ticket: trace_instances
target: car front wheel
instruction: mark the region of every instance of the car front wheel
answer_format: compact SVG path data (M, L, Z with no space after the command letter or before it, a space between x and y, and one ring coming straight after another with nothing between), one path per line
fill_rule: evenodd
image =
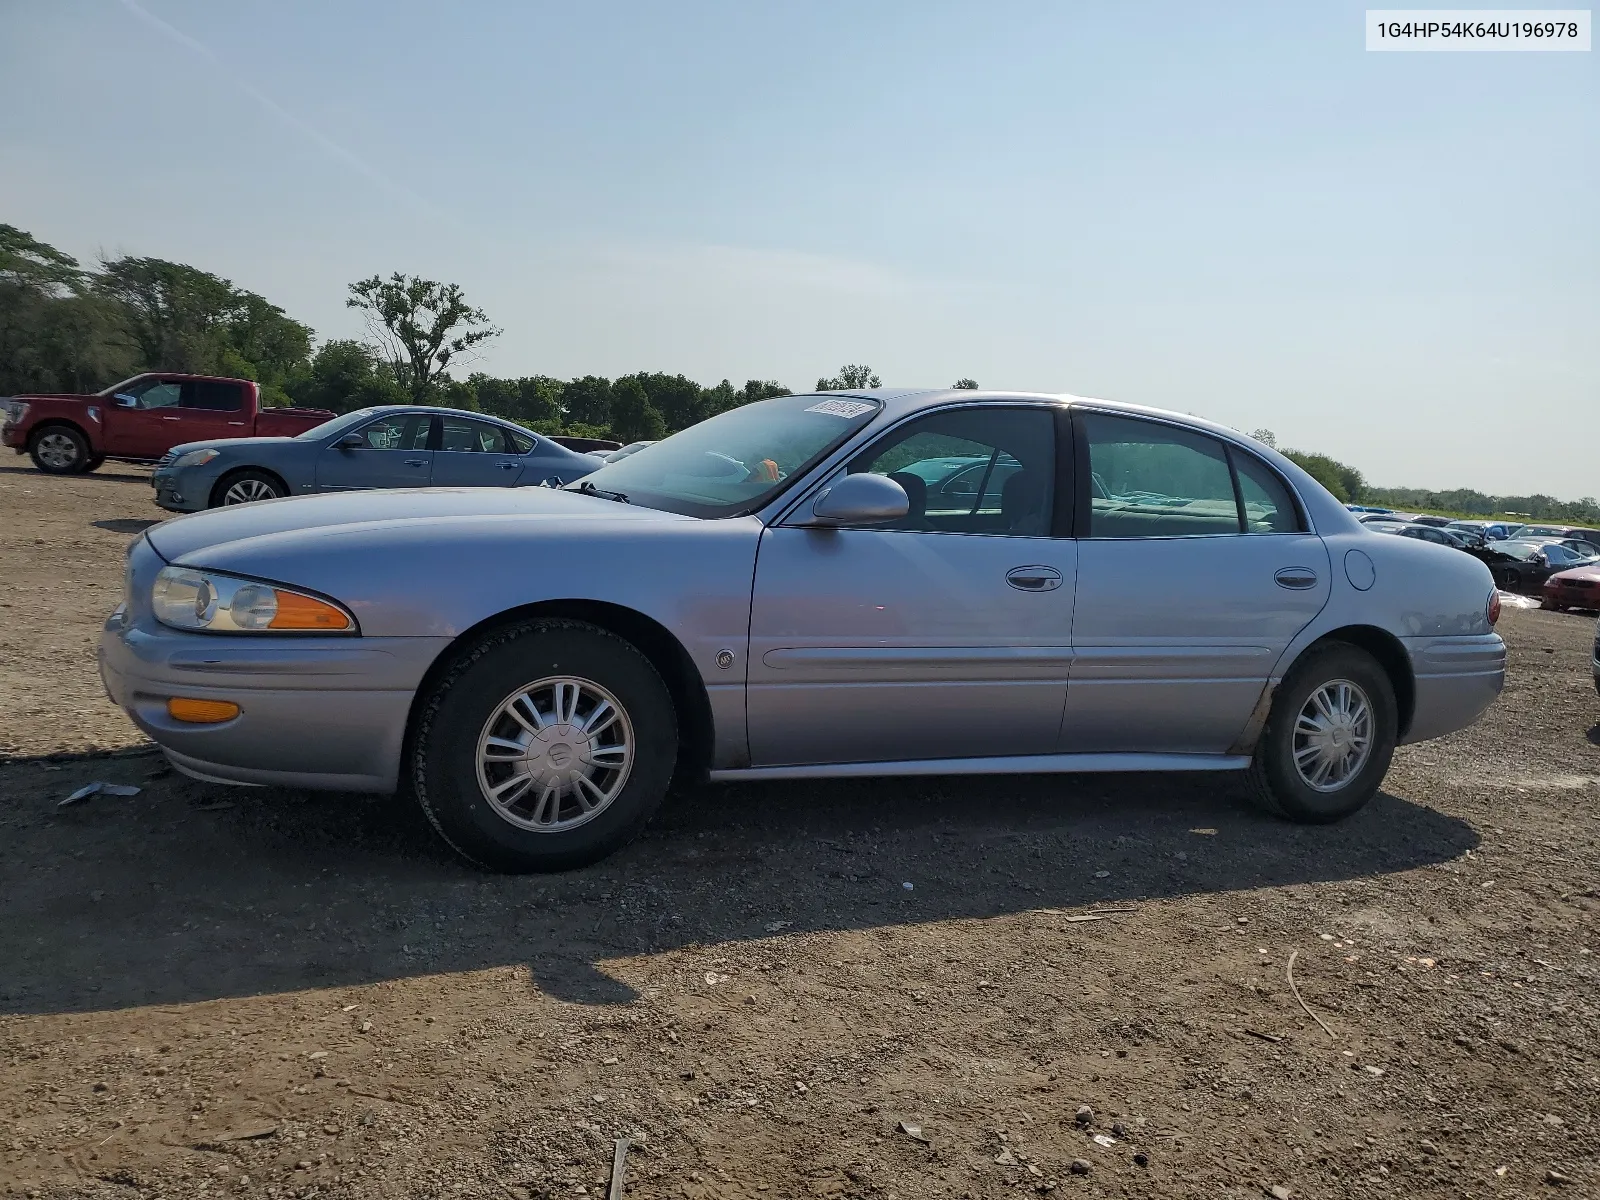
M29 448L31 457L36 467L43 472L60 475L81 473L90 459L90 448L86 438L76 429L63 425L47 426L32 438Z
M1312 651L1296 665L1280 686L1248 772L1253 793L1260 804L1270 812L1304 823L1327 823L1346 817L1363 807L1378 790L1387 771L1398 736L1397 706L1392 683L1383 668L1366 652L1351 645L1333 644Z
M410 777L418 802L438 833L460 854L479 865L510 872L563 870L586 865L615 852L640 832L666 794L677 755L677 725L671 694L650 661L630 643L596 626L565 620L537 620L490 632L459 656L424 698L411 742Z
M282 484L276 478L262 471L246 470L230 474L220 481L214 492L213 506L228 506L281 498L287 494Z

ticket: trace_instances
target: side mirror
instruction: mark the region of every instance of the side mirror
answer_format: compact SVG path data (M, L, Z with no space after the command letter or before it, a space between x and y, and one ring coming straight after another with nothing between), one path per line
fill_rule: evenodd
M363 448L367 445L365 437L359 433L348 433L339 438L334 444L337 449L345 450Z
M112 397L117 407L131 408L137 406L138 400L135 396L125 393L117 393Z
M812 519L805 524L824 527L863 524L881 524L901 519L910 512L910 498L898 482L881 475L861 473L847 475L817 497L812 507Z

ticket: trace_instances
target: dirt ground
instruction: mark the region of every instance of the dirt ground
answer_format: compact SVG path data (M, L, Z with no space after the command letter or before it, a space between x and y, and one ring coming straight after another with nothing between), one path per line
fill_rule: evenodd
M63 480L0 470L0 741L12 757L0 765L0 1193L48 1197L603 1197L617 1137L631 1137L626 1194L635 1197L1367 1197L1600 1196L1600 703L1588 678L1592 617L1510 610L1501 622L1513 656L1506 694L1469 732L1399 752L1385 792L1358 817L1331 828L1300 828L1255 815L1229 777L994 778L711 788L669 803L641 841L599 867L554 878L485 877L445 855L409 807L388 799L215 788L171 775L101 696L91 654L96 627L119 593L121 546L155 511L140 471ZM140 785L140 795L56 806L74 787L95 779Z

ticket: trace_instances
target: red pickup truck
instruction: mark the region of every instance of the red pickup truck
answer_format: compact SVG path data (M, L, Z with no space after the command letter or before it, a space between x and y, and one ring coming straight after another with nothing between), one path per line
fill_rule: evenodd
M0 443L30 455L38 469L52 474L75 474L94 470L108 459L141 462L158 460L172 446L188 442L266 436L293 436L333 418L336 414L325 409L261 408L258 384L243 380L171 373L145 373L92 395L24 395L0 399L0 410L7 418L0 432Z

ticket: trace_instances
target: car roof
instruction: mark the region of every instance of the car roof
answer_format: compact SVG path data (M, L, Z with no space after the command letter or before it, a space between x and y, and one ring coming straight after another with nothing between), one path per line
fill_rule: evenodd
M397 405L375 406L365 410L375 416L417 413L430 415L453 416L475 419L512 428L532 436L540 436L513 421L489 413L432 406L411 404L413 405Z

